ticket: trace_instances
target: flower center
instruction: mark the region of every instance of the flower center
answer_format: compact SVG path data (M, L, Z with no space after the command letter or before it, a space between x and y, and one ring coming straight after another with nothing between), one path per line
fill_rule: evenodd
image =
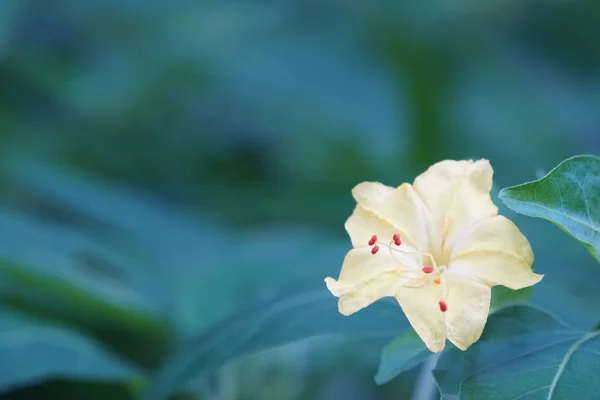
M445 279L442 279L443 274L447 271L447 265L437 265L436 260L432 254L411 249L402 244L399 233L395 233L390 242L387 243L378 241L378 235L372 235L368 243L371 248L371 254L376 255L381 247L387 247L392 258L402 265L401 269L406 280L401 286L412 288L421 288L428 284L435 285L441 285L442 293L441 295L444 300L447 297L448 289ZM398 254L414 256L418 257L420 270L403 266L402 262L395 257ZM440 311L446 312L448 307L444 301L440 299L439 303Z

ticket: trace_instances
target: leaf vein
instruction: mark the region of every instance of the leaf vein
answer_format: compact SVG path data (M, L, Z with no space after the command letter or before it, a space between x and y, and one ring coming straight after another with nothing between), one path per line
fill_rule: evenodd
M548 393L547 400L552 400L557 384L573 354L578 350L581 345L587 341L592 339L600 334L600 330L595 332L591 332L582 337L582 338L573 344L565 355L549 387L549 391Z
M571 215L551 208L540 204L528 201L519 200L518 202L535 207L542 209L551 213L557 214L587 227L597 234L600 234L600 227L597 227L584 220L582 220Z
M459 393L462 392L462 387L465 381L474 377L484 372L498 367L502 365L539 352L553 347L575 339L574 335L571 337L563 338L540 347L517 355L481 369L469 375L462 380L460 384L461 389Z

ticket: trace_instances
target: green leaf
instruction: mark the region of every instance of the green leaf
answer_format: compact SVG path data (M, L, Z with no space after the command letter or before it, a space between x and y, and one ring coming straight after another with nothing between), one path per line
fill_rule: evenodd
M133 381L142 377L141 373L126 362L113 355L99 344L85 336L64 326L28 317L13 310L0 309L0 387L0 391L4 392L25 385L56 378L102 382L118 382Z
M535 181L507 188L501 190L499 197L508 207L517 212L528 216L542 218L553 222L582 243L600 263L600 158L594 156L584 155L566 159L543 178Z
M444 398L477 399L593 399L600 390L600 383L593 374L600 363L600 331L586 332L573 329L546 312L529 306L520 305L503 308L490 317L481 339L465 352L453 348L443 353L434 370L434 375Z
M348 334L363 335L374 335L379 338L390 338L410 327L394 301L380 301L352 316L344 317L338 312L336 299L325 288L320 281L317 287L303 289L290 290L286 295L229 318L221 324L182 348L179 353L173 356L158 373L153 383L142 397L143 400L161 400L183 386L193 378L205 377L236 358L261 350L280 346L292 342L316 336Z
M375 379L376 384L383 384L390 381L400 374L409 370L417 366L432 356L432 354L426 347L417 334L413 332L409 332L395 339L384 348L381 359Z
M527 302L530 298L532 294L532 288L528 287L521 289L517 290L513 290L503 286L496 286L492 288L491 308L492 312L500 308L512 303L522 303Z
M96 240L83 232L52 224L21 212L0 208L0 223L4 228L0 234L0 295L2 303L47 318L64 321L93 333L101 340L131 359L145 366L156 366L168 351L169 343L168 333L160 321L161 311L156 301L148 295L150 287L145 286L141 276L134 276L137 265L117 249L108 249Z

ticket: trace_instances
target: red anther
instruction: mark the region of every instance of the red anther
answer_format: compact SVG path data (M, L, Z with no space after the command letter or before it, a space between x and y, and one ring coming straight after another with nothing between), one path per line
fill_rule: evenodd
M422 270L424 273L428 274L433 272L433 268L431 267L425 266L427 267L423 267Z
M380 247L376 245L374 246L373 247L371 251L372 254L376 254L378 252L379 248Z
M373 235L369 241L368 243L370 247L371 246L375 244L377 240L377 235Z
M395 245L400 246L401 244L401 242L399 234L398 235L397 233L393 235L393 240L395 244Z
M440 310L443 312L446 312L447 310L447 304L443 301L439 301Z

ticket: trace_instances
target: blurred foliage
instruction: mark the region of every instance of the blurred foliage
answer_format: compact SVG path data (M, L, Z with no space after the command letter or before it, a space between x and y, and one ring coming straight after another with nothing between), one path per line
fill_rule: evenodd
M349 244L342 227L354 204L349 190L363 179L394 185L410 180L433 162L448 158L486 157L492 161L498 188L531 180L574 153L600 153L600 50L600 7L596 1L525 0L402 2L383 0L375 4L344 0L181 2L117 0L39 2L10 0L0 2L0 137L2 152L0 196L1 399L128 399L143 394L150 377L161 391L180 390L179 399L261 399L273 393L280 399L408 399L423 375L415 365L382 387L373 382L383 345L410 329L400 310L385 303L346 319L335 313L336 301L325 292L322 278L336 273ZM515 219L531 241L536 255L535 270L546 275L529 300L583 331L597 325L600 272L584 248L537 220Z

